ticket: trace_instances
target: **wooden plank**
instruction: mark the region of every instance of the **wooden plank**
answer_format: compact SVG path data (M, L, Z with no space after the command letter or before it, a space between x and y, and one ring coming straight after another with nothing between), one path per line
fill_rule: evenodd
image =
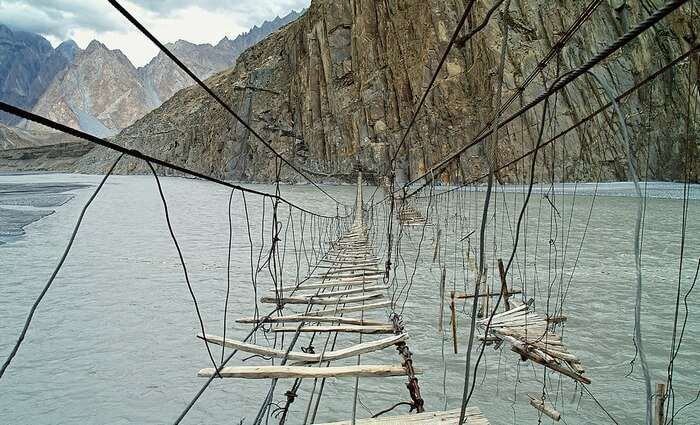
M376 264L371 267L357 267L345 269L335 269L324 271L322 275L323 276L344 275L348 275L353 277L360 276L375 274L383 274L384 271L376 268Z
M289 297L281 297L278 303L285 304L302 304L325 305L348 304L362 302L368 300L384 297L382 293L373 293L365 295L353 297L320 298L311 298L291 296ZM276 297L261 297L260 300L262 303L277 304L278 300Z
M308 315L334 315L342 313L347 313L360 311L364 311L381 308L387 307L391 307L391 301L388 300L375 303L363 304L364 305L341 307L336 309L330 310L325 310L313 311L306 314Z
M506 275L502 259L500 257L498 260L498 267L501 285L501 293L503 297L505 310L507 311L510 310L510 305L509 300L511 292L510 293L507 286Z
M493 315L493 320L495 321L497 319L517 314L525 314L521 312L529 307L528 306L527 304L523 304L506 312ZM489 318L487 317L483 319L478 321L478 323L485 323L487 322Z
M249 353L279 358L283 358L287 350L260 346L255 344L252 344L227 338L225 339L219 336L207 334L205 338L201 333L196 336L201 339L205 339L209 342L231 348L240 350ZM290 360L310 361L309 362L317 361L317 355L300 352L290 352L288 358Z
M295 293L296 296L311 297L328 297L344 295L348 295L362 293L370 293L374 291L385 290L389 289L389 286L379 285L367 285L360 288L349 289L343 290L309 294L307 293Z
M441 275L439 296L440 296L439 310L438 325L438 330L441 335L443 331L444 300L445 296L446 274L446 268L447 267L443 266ZM440 233L438 230L438 239Z
M358 366L316 367L294 366L247 366L225 367L220 370L221 377L226 378L263 379L277 378L281 379L288 378L300 378L304 379L315 378L366 377L377 377L406 376L406 371L402 366L388 365L361 365ZM198 373L198 377L212 377L216 372L214 368L203 368ZM422 374L422 370L415 368L415 374Z
M292 286L282 287L280 291L287 292L292 291L313 289L328 288L343 286L356 286L361 285L367 287L376 285L377 281L376 279L370 279L351 281L344 281L330 280L330 279L325 282L321 283L314 283L306 284L298 286ZM275 290L270 290L273 292Z
M664 417L665 413L664 407L666 396L666 383L656 383L655 392L655 418L654 425L664 425L665 423ZM673 416L671 419L673 420Z
M265 319L245 318L241 318L234 320L238 323L244 323L255 324L259 322L268 323L301 322L302 321L308 322L333 323L363 325L383 325L387 323L383 322L361 318L337 317L301 315L292 315L288 316L282 316L272 317Z
M359 268L371 267L376 269L378 263L374 262L357 262L343 261L339 261L332 264L320 264L316 266L316 268L327 269L339 270L343 270Z
M477 296L480 298L485 298L496 297L500 295L500 292L496 293L495 293L485 292L487 293L482 293ZM456 294L456 299L469 299L474 298L474 294L461 293ZM509 296L515 294L519 294L523 292L520 290L514 290L506 294ZM486 290L488 291L488 286Z
M368 261L379 262L379 257L375 256L360 255L361 258L358 260L352 258L358 256L351 254L347 255L339 254L332 254L321 259L320 261L324 263L331 263L351 261Z
M355 282L372 282L376 281L379 276L365 276L361 275L345 277L333 276L334 277L325 276L313 275L306 281L324 283L333 282L337 282L340 284Z
M444 425L457 425L459 420L460 412L460 408L445 411L431 412L391 416L387 415L381 416L377 418L357 419L355 423L359 425L435 425L439 424ZM466 407L464 425L489 425L489 421L482 415L478 407L472 406ZM315 425L352 425L352 421L341 421Z
M456 315L455 296L455 292L453 289L451 292L451 301L450 305L451 313L451 323L453 342L453 349L455 354L458 354L457 330Z
M399 335L395 335L377 340L354 345L343 349L321 353L307 353L290 351L287 359L300 361L306 363L317 363L323 361L333 361L351 357L383 349L408 339L408 334L404 333ZM212 335L207 335L206 340L212 343L230 348L237 349L249 353L257 354L269 357L284 358L286 350L260 346L231 339ZM201 333L196 336L201 339L205 339Z
M393 333L394 329L393 325L377 325L373 326L369 325L346 325L332 326L315 325L311 326L302 326L300 330L302 332L314 332L318 333L339 332L351 333L374 334L384 334ZM284 326L273 328L272 331L277 332L295 332L299 329L297 326L291 326L289 327Z
M552 419L557 422L560 420L561 414L557 411L550 405L537 396L531 394L527 394L530 399L530 405L531 405L544 414Z
M575 372L553 363L547 361L536 353L526 350L518 346L512 346L511 350L518 353L524 358L528 358L533 361L565 375L585 384L590 384L591 382L590 378L580 375Z

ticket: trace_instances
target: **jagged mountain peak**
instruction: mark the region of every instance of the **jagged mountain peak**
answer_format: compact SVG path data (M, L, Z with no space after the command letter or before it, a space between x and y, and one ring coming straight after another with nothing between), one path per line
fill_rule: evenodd
M99 41L95 39L93 39L88 45L85 50L85 52L90 53L97 50L104 50L109 51L109 50L106 45Z

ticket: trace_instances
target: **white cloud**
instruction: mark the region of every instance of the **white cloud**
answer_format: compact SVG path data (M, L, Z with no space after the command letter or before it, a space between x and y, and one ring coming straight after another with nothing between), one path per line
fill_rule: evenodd
M54 44L72 37L83 49L93 39L97 39L112 49L121 49L137 67L146 64L157 52L157 48L106 1L84 0L0 0L0 22L15 28L42 34ZM215 43L225 36L231 38L262 22L308 6L310 0L199 0L124 0L120 3L150 30L162 42L172 42L182 39L195 43Z

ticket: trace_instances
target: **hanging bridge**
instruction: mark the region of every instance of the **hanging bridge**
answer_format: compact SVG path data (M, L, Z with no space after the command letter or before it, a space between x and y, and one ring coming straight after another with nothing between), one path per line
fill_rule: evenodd
M277 174L273 193L267 193L199 172L94 136L1 101L1 110L115 151L116 159L82 210L62 257L29 311L16 343L0 370L0 380L19 351L36 312L61 269L90 205L124 156L145 161L156 180L169 231L198 320L197 342L202 344L211 363L191 366L203 385L174 421L180 424L215 379L235 387L237 379L267 380L270 384L252 424L275 421L282 425L289 419L291 404L301 398L299 389L303 383L310 385L301 423L316 424L325 388L340 379L355 383L340 424L489 424L489 420L471 402L487 346L501 351L504 362L525 363L538 372L526 380L542 389L521 403L558 422L562 417L563 386L569 384L594 400L599 415L619 423L588 387L594 382L585 366L591 360L576 352L583 347L571 343L565 307L594 206L598 184L586 216L575 219L576 186L571 201L564 199L563 177L556 176L567 135L577 128L611 128L627 149L625 164L639 201L634 222L633 270L635 290L634 347L643 375L647 423L664 424L683 408L663 404L674 399L673 368L686 326L679 318L682 295L680 282L673 322L673 337L666 381L652 394L651 375L642 342L641 309L642 290L641 251L646 203L639 182L650 174L634 165L623 102L638 90L661 90L660 84L675 68L688 67L687 86L692 87L691 58L697 61L700 45L695 40L688 50L660 65L656 71L639 79L625 92L613 93L592 71L688 1L669 0L581 65L548 80L532 100L525 100L525 89L557 58L601 2L591 1L510 97L502 100L509 22L502 18L502 46L498 71L499 87L492 116L475 137L406 182L397 182L396 167L419 115L453 46L463 46L486 26L494 12L507 9L510 1L496 0L480 25L464 27L476 1L470 0L397 145L391 151L387 183L366 197L360 168L354 206L346 206L281 153L188 68L116 0L108 1L170 58L274 156ZM230 226L225 308L221 335L207 332L157 173L165 169L230 188L229 226L234 193L241 193L250 242L251 280L255 295L250 311L238 311L234 322L250 330L245 339L226 336L229 297L237 292L230 282L232 231ZM565 128L559 128L551 112L572 83L587 76L599 84L602 100L599 108ZM281 195L279 175L284 167L311 185L336 211L336 215L314 211ZM395 404L367 418L358 411L362 383L377 379L402 380ZM443 404L421 392L421 377L437 372L421 366L412 353L422 353L425 341L442 344ZM413 301L435 305L435 339L411 336L412 322L404 318ZM466 151L480 146L488 171L477 177L462 175L456 183L442 186L439 177L461 169ZM449 378L459 384L460 402L448 410L446 345L450 344L454 355L464 352L464 376ZM536 118L535 144L510 153L509 161L499 161L500 140L531 130L527 116ZM262 199L261 242L255 263L246 196ZM512 170L520 189L509 193L497 173ZM681 249L685 247L689 176L684 185ZM690 99L687 114L677 123L691 128L698 120ZM294 259L293 282L289 283L288 242ZM430 287L429 296L415 300L416 287ZM648 110L639 112L652 121L655 111L651 102ZM246 354L245 365L233 365L233 358ZM687 136L686 159L691 160L691 136ZM409 414L393 415L399 406L408 407ZM382 358L381 362L366 363L362 357ZM221 347L221 360L215 359L214 346ZM576 240L571 234L578 228L583 230ZM291 384L281 396L278 386ZM695 279L685 294L686 300L695 285Z

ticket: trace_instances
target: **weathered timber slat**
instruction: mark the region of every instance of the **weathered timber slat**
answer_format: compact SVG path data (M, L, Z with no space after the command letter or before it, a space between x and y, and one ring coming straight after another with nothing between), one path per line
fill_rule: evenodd
M378 325L374 326L364 325L349 325L329 326L316 325L312 326L302 326L300 329L301 332L315 332L319 333L336 332L352 333L375 334L386 334L393 333L394 331L393 325ZM272 328L272 331L277 332L296 332L299 327L293 326L287 327L285 326Z
M365 295L353 297L320 298L313 298L290 296L292 297L280 297L279 302L282 304L308 304L325 305L346 304L362 302L368 300L384 297L382 293L373 293ZM272 297L261 297L260 302L264 303L278 304L278 298Z
M303 315L290 315L288 316L282 316L256 319L251 317L247 318L241 318L234 320L238 323L254 324L259 322L268 323L300 322L303 321L307 322L330 323L350 324L361 325L384 325L387 323L378 321L361 318L319 316Z
M359 425L454 425L458 424L460 413L460 408L446 411L430 412L393 416L383 416L376 418L358 419L354 422ZM466 408L464 425L489 425L489 421L483 416L477 407L470 406ZM340 421L331 423L317 424L315 425L351 425L353 421Z
M290 351L287 358L291 360L295 360L307 363L317 363L323 361L331 361L338 360L380 350L393 345L397 343L408 339L408 334L404 333L399 335L395 335L377 340L354 345L343 349L321 353L309 353ZM229 348L237 349L249 353L278 358L284 358L286 350L260 346L231 339L212 335L206 335L206 341ZM196 336L201 339L205 339L201 333Z
M342 313L347 313L360 311L364 311L381 308L387 307L391 307L391 301L387 300L381 302L365 304L356 306L351 306L341 307L336 309L328 310L311 311L306 315L334 315Z
M375 377L406 376L406 371L402 366L388 365L361 365L357 366L317 367L293 366L249 366L225 367L220 370L221 377L228 378L260 379L281 378L301 378L306 379L310 378ZM214 368L203 368L198 373L198 377L212 377L216 372ZM416 373L422 373L421 369L416 369Z

